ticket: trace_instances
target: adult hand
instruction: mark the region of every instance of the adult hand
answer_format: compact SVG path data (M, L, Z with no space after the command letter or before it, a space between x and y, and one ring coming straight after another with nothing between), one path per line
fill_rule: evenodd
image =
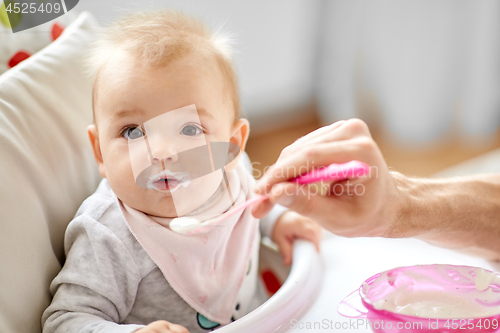
M252 213L257 217L263 217L268 213L274 204L278 203L315 220L331 231L339 235L350 237L359 236L385 236L398 216L399 199L398 190L393 176L390 172L378 147L372 138L367 125L357 118L345 121L340 121L328 126L323 127L301 138L283 150L276 163L270 167L256 185L256 192L271 194L269 199L254 207ZM353 160L358 160L370 165L370 176L330 184L326 195L315 194L307 185L285 182L289 179L308 172L313 168L326 166L332 163L344 163ZM395 174L396 178L402 176Z
M367 125L357 118L345 121L340 121L312 132L284 149L278 160L257 183L255 191L271 193L270 199L254 207L253 214L257 217L265 216L274 203L279 203L315 220L334 233L345 237L366 236L378 236L395 238L416 237L433 244L500 261L500 174L481 174L462 177L435 179L411 178L389 171L380 151L370 134ZM327 195L317 195L301 190L301 185L286 182L286 180L307 172L313 167L327 166L332 163L342 163L357 159L371 166L369 177L344 181L337 184L331 184ZM364 190L356 189L361 184Z

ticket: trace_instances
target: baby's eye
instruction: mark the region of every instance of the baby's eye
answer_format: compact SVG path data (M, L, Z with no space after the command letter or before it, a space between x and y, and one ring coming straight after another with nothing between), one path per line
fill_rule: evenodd
M133 140L144 136L144 134L142 130L138 127L129 127L123 132L123 136L127 139Z
M203 133L203 130L196 126L192 125L187 125L181 129L181 134L189 136L195 136L200 134Z

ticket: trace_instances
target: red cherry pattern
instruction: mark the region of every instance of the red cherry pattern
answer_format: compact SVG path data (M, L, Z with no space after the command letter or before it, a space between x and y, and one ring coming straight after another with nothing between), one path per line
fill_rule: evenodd
M64 29L62 26L57 23L54 23L52 27L51 32L52 39L53 41L57 39L62 33Z
M22 61L30 57L31 55L28 51L20 50L14 54L9 60L7 65L10 68L14 67ZM64 29L64 27L57 23L53 23L51 31L51 35L52 41L56 40L62 33Z
M22 51L18 51L17 53L12 56L8 62L9 69L15 66L22 61L30 57L31 54L27 53L29 52Z

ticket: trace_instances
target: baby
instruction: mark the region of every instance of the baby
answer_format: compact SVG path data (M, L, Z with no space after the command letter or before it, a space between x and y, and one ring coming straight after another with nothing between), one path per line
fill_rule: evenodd
M207 332L241 317L261 304L257 291L258 248L261 234L271 237L279 246L286 264L290 264L292 243L295 238L305 238L319 245L321 229L315 222L279 207L259 222L247 209L217 223L187 227L176 232L170 225L174 219L182 228L182 221L202 221L219 216L234 206L251 198L253 182L248 158L244 151L249 132L248 120L239 117L239 102L236 79L228 51L222 40L214 36L197 20L172 11L159 11L132 15L121 20L108 29L96 46L91 62L94 78L93 95L94 123L88 127L88 133L98 167L103 179L95 193L85 200L66 230L65 241L66 263L49 288L54 299L42 316L43 332L138 332Z

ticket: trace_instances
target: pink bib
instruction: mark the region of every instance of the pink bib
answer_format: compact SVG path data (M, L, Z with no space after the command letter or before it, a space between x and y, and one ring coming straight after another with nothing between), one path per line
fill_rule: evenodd
M236 304L237 296L245 275L249 263L253 242L258 232L258 220L251 215L250 208L228 218L220 225L201 235L183 235L171 231L168 226L172 219L149 216L130 207L118 199L118 203L130 230L147 253L160 269L171 287L193 308L208 319L224 325L230 322ZM197 218L218 216L233 206L245 201L251 197L254 179L240 164L236 169L226 173L228 178L231 193L235 201L233 205L224 184L223 183L209 201L188 216Z

